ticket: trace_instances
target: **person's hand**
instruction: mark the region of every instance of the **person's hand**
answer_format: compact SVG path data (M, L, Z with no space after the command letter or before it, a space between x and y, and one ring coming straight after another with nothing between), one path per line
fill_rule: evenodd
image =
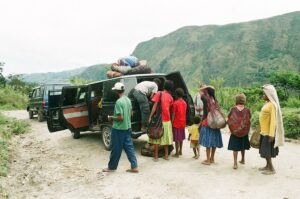
M151 121L151 117L149 117L148 122L149 125Z
M112 122L113 120L113 116L108 115L107 118L109 122Z
M269 141L268 139L269 143L270 143L274 142L275 138L276 137L273 137L269 136Z

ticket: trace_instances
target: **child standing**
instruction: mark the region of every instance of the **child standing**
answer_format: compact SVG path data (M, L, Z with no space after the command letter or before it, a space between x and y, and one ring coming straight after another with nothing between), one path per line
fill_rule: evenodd
M234 163L233 169L237 169L238 167L237 161L238 151L241 151L241 156L242 154L241 161L238 162L245 165L245 150L249 150L250 146L248 134L250 129L250 124L251 114L249 109L245 107L246 100L246 96L242 93L237 95L236 96L236 106L232 107L228 116L228 120L227 121L231 134L229 141L228 148L228 150L232 150L233 151Z
M190 142L190 147L193 148L194 156L193 158L198 159L200 155L199 146L199 128L200 120L201 120L199 116L195 116L194 119L194 123L190 128L189 126L188 132L189 130L189 135L188 139Z
M179 155L182 155L182 149L183 141L185 138L186 114L187 106L187 105L185 101L183 99L184 92L182 88L178 88L175 90L175 94L177 98L174 102L172 108L172 119L173 135L173 139L175 143L176 152L174 156L175 157L179 157Z

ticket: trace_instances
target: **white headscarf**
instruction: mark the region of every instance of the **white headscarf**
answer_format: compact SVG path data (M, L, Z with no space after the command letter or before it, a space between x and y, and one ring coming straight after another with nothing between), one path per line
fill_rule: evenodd
M282 114L280 106L279 101L276 90L274 86L270 84L267 84L263 86L263 90L266 95L270 101L275 107L276 111L276 119L275 138L275 143L274 147L282 146L284 143L284 129L283 125Z

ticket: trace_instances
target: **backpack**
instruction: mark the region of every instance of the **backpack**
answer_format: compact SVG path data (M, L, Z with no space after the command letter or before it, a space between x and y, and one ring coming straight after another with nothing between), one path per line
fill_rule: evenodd
M250 129L250 124L251 124L250 120L251 116L250 111L249 109L245 108L241 111L240 111L235 107L233 108L232 108L228 116L228 118L227 122L231 133L236 136L238 137L242 137L248 134Z

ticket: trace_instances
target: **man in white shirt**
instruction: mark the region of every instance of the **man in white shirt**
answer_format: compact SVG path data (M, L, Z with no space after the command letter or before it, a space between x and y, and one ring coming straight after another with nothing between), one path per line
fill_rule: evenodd
M200 84L199 89L199 90L195 96L194 99L195 115L197 116L201 116L200 117L202 120L203 112L203 103L201 99L201 91L202 93L201 88L200 90L202 84Z
M141 121L142 125L141 126L141 130L142 132L146 132L146 127L148 123L148 119L150 114L150 109L149 104L148 97L151 99L158 90L159 86L161 83L161 81L157 78L156 78L152 81L145 81L141 82L135 86L133 93L133 97L136 99L139 105L141 113Z

